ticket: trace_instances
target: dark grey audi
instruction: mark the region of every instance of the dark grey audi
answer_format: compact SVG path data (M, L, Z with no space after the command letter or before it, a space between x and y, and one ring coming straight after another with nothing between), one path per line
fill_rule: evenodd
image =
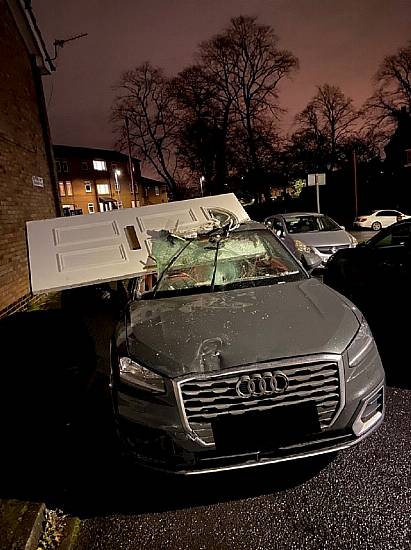
M157 274L132 280L128 290L129 300L112 344L112 393L119 434L128 451L141 463L164 470L189 474L255 466L338 451L359 442L379 426L384 416L385 377L379 354L370 330L360 311L348 300L310 275L272 232L262 225L251 222L238 225L231 223L206 231L181 236L163 230L153 237L152 257Z

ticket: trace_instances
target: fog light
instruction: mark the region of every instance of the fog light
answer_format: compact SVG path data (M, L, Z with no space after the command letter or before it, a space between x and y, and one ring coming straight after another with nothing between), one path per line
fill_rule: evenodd
M384 413L385 396L384 395L384 386L382 386L364 401L359 413L358 414L356 419L353 424L353 431L356 436L360 436L382 421Z

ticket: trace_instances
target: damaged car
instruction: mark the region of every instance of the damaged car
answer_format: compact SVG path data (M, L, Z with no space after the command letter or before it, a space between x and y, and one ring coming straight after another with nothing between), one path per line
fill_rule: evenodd
M174 206L180 212L158 220L167 209L147 210L139 209L140 221L131 227L132 212L95 214L91 229L84 220L84 234L92 238L93 246L108 249L121 241L123 263L113 260L118 278L127 279L127 300L112 341L111 352L111 391L118 432L125 449L138 462L160 470L185 474L195 474L262 465L334 452L358 443L374 431L383 421L385 404L385 374L375 342L362 313L348 300L310 275L276 235L264 225L251 221L240 206L226 204L224 195L187 201ZM50 246L55 246L54 254L66 254L77 269L56 269L35 279L37 286L61 285L69 279L91 281L97 276L93 262L79 275L79 265L71 258L79 252L78 235L73 233L71 249L62 248L55 237L57 225L49 222L48 228L37 226L36 231L29 231L33 249L51 233ZM95 225L101 222L107 235L107 226L117 224L112 241L97 238ZM58 223L62 234L73 228L69 220ZM141 265L126 263L135 251ZM81 243L82 260L92 248ZM181 224L182 212L191 212L186 224ZM32 266L36 264L34 251L31 255Z

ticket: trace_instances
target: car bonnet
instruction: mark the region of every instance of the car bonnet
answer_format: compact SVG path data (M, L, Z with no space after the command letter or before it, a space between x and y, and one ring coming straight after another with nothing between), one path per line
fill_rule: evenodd
M335 292L315 279L307 279L298 282L151 300L142 300L131 304L128 324L126 329L128 350L131 358L156 371L170 377L210 370L217 370L283 358L322 353L342 353L360 326L352 307Z

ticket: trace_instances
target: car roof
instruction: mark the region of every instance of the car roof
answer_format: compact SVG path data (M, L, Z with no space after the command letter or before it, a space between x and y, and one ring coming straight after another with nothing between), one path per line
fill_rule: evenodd
M274 214L269 217L278 216L280 216L284 218L291 218L301 216L325 217L325 214L313 212L294 212L290 213L284 213Z
M252 221L247 221L240 224L234 231L251 230L258 229L262 229L267 230L267 228L263 223L251 220Z

